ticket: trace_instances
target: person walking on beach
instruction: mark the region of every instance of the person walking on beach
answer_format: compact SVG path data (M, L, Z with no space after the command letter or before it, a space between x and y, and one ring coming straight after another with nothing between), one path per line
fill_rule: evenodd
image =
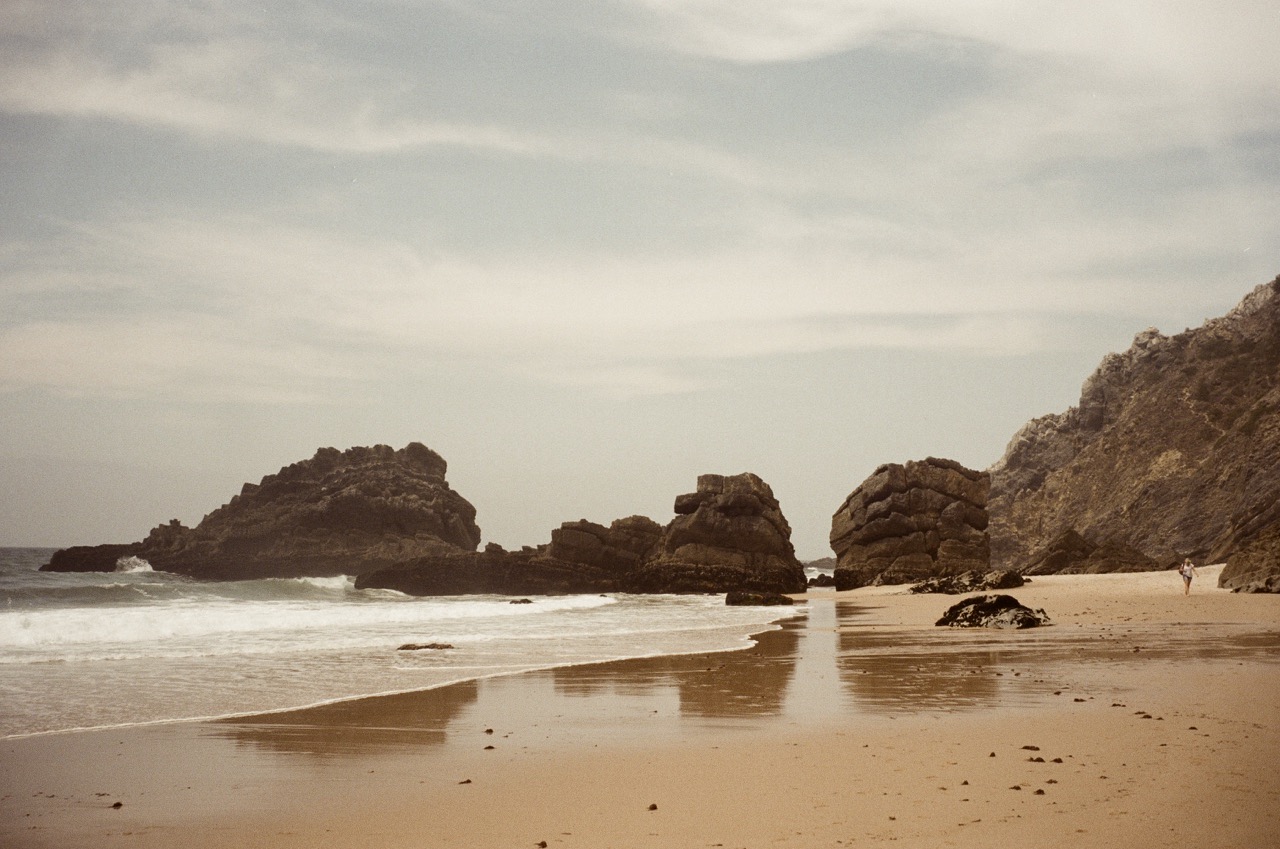
M1191 560L1188 558L1183 561L1178 570L1184 581L1184 595L1189 595L1192 579L1196 572L1196 568Z

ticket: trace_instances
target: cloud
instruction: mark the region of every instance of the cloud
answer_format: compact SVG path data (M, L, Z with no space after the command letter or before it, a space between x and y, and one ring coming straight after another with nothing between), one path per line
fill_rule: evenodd
M397 88L390 80L312 59L274 55L256 41L225 40L201 45L163 45L153 49L142 67L121 68L91 56L62 52L24 62L11 62L0 77L0 108L13 113L107 119L210 136L222 136L321 151L374 154L426 147L458 147L510 154L546 153L558 147L554 142L492 123L471 123L397 114L394 97L369 94Z
M118 393L175 391L185 377L226 394L321 398L320 387L396 366L425 370L465 360L487 368L622 395L696 391L713 379L716 360L839 350L892 349L1014 355L1057 344L1044 316L1131 312L1174 296L1195 304L1205 259L1274 243L1275 187L1235 161L1243 137L1280 130L1270 4L1242 2L1204 12L1195 4L1036 4L799 0L793 3L638 0L572 11L586 46L567 37L487 78L489 55L450 55L445 36L423 47L323 5L285 16L256 4L82 3L52 18L35 2L1 12L0 110L82 123L123 148L140 137L132 128L184 134L231 160L249 143L271 191L242 186L232 213L203 197L139 196L113 207L110 221L68 212L42 229L56 235L0 244L3 386ZM425 25L455 12L497 56L540 32L516 7L394 4L369 7ZM882 57L929 65L931 82L963 70L965 85L884 95L894 67ZM372 189L357 199L317 176L316 159L367 169ZM865 49L872 57L786 76L785 67ZM492 180L498 224L470 192ZM483 240L438 236L462 217ZM773 85L743 113L730 97ZM816 110L840 119L794 126Z
M1129 74L1195 79L1201 84L1252 82L1269 86L1275 77L1276 60L1267 48L1280 17L1274 4L1263 0L1246 0L1211 6L1189 0L1154 3L1095 0L1073 3L1031 2L1012 7L1002 0L799 0L781 4L760 0L634 0L634 5L645 12L666 43L693 54L746 63L802 61L875 43L911 48L921 36L972 41L1018 56L1038 56L1103 64Z
M398 241L249 219L198 221L164 218L69 229L57 247L42 246L27 264L38 272L10 271L0 279L8 325L0 333L0 387L115 396L177 394L195 398L317 402L386 374L422 374L465 366L625 397L696 391L715 379L712 362L842 350L889 349L1014 356L1060 344L1043 317L1142 305L1165 290L1060 281L1052 287L1014 285L1033 268L1027 257L984 255L966 262L960 254L974 245L952 244L953 273L939 277L936 258L874 252L886 244L842 245L828 232L805 235L800 225L784 239L756 250L620 261L597 257L525 256L479 262ZM1062 250L1087 237L1073 233Z

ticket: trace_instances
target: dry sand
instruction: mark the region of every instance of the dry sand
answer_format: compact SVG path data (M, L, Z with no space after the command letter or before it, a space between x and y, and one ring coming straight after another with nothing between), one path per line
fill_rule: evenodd
M1040 578L1011 594L1051 615L1054 626L1015 633L942 629L931 624L955 597L909 595L894 587L811 594L806 612L743 653L621 662L495 679L445 689L231 722L193 723L4 740L0 745L0 846L374 847L832 847L898 845L914 847L1280 847L1280 597L1236 595L1213 589L1218 570L1204 569L1186 598L1175 573Z

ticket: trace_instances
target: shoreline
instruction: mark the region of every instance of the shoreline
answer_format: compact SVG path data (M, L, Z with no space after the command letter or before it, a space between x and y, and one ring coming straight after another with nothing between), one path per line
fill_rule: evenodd
M348 703L405 696L484 681L579 667L623 663L634 660L649 660L669 657L706 656L751 650L752 646L735 646L721 649L624 656L513 669L449 680L422 687L338 697L305 704L269 709L190 717L182 717L105 725L56 729L0 735L0 744L9 741L49 736L122 731L172 725L230 722L310 711ZM762 635L778 629L781 619L762 626L762 630L749 632L744 638L755 641Z
M1272 766L1280 748L1273 715L1280 700L1280 599L1217 591L1203 571L1188 598L1172 573L1040 578L1009 594L1048 611L1056 625L1024 632L977 632L933 628L932 620L959 597L905 595L902 587L809 593L809 615L788 618L746 650L587 664L247 718L0 740L0 841L7 846L510 846L627 847L874 845L896 839L913 846L986 846L1018 840L1033 846L1158 846L1185 839L1216 848L1280 843L1280 783Z

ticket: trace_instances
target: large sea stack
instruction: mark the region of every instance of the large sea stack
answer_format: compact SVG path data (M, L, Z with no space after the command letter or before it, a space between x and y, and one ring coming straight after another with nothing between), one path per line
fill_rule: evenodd
M447 485L445 459L419 442L399 450L383 445L348 449L321 448L311 459L292 464L254 484L246 483L239 495L205 517L194 529L174 521L156 528L141 542L124 545L75 547L57 552L43 569L53 571L112 571L120 557L135 556L147 560L153 568L205 579L233 579L340 575L438 553L473 551L481 540L474 507Z
M674 507L675 517L667 526L656 549L626 580L626 588L633 592L718 592L723 588L764 592L804 592L808 581L792 547L790 527L769 485L752 473L727 476L712 474L698 476L696 491L677 497Z
M836 588L840 590L875 584L899 584L970 571L987 572L990 564L986 505L990 480L986 473L971 470L952 460L929 458L923 461L883 465L851 493L833 516L830 543L839 561L834 573Z
M1014 436L1001 460L991 467L991 557L999 567L1043 572L1064 538L1126 554L1128 569L1148 558L1149 568L1166 568L1188 556L1201 563L1223 562L1280 523L1280 304L1280 280L1258 286L1230 314L1168 338L1152 328L1139 334L1127 353L1108 355L1083 387L1078 407L1032 420ZM1264 574L1251 571L1250 582L1265 581ZM1077 558L1062 556L1057 560L1078 563Z

